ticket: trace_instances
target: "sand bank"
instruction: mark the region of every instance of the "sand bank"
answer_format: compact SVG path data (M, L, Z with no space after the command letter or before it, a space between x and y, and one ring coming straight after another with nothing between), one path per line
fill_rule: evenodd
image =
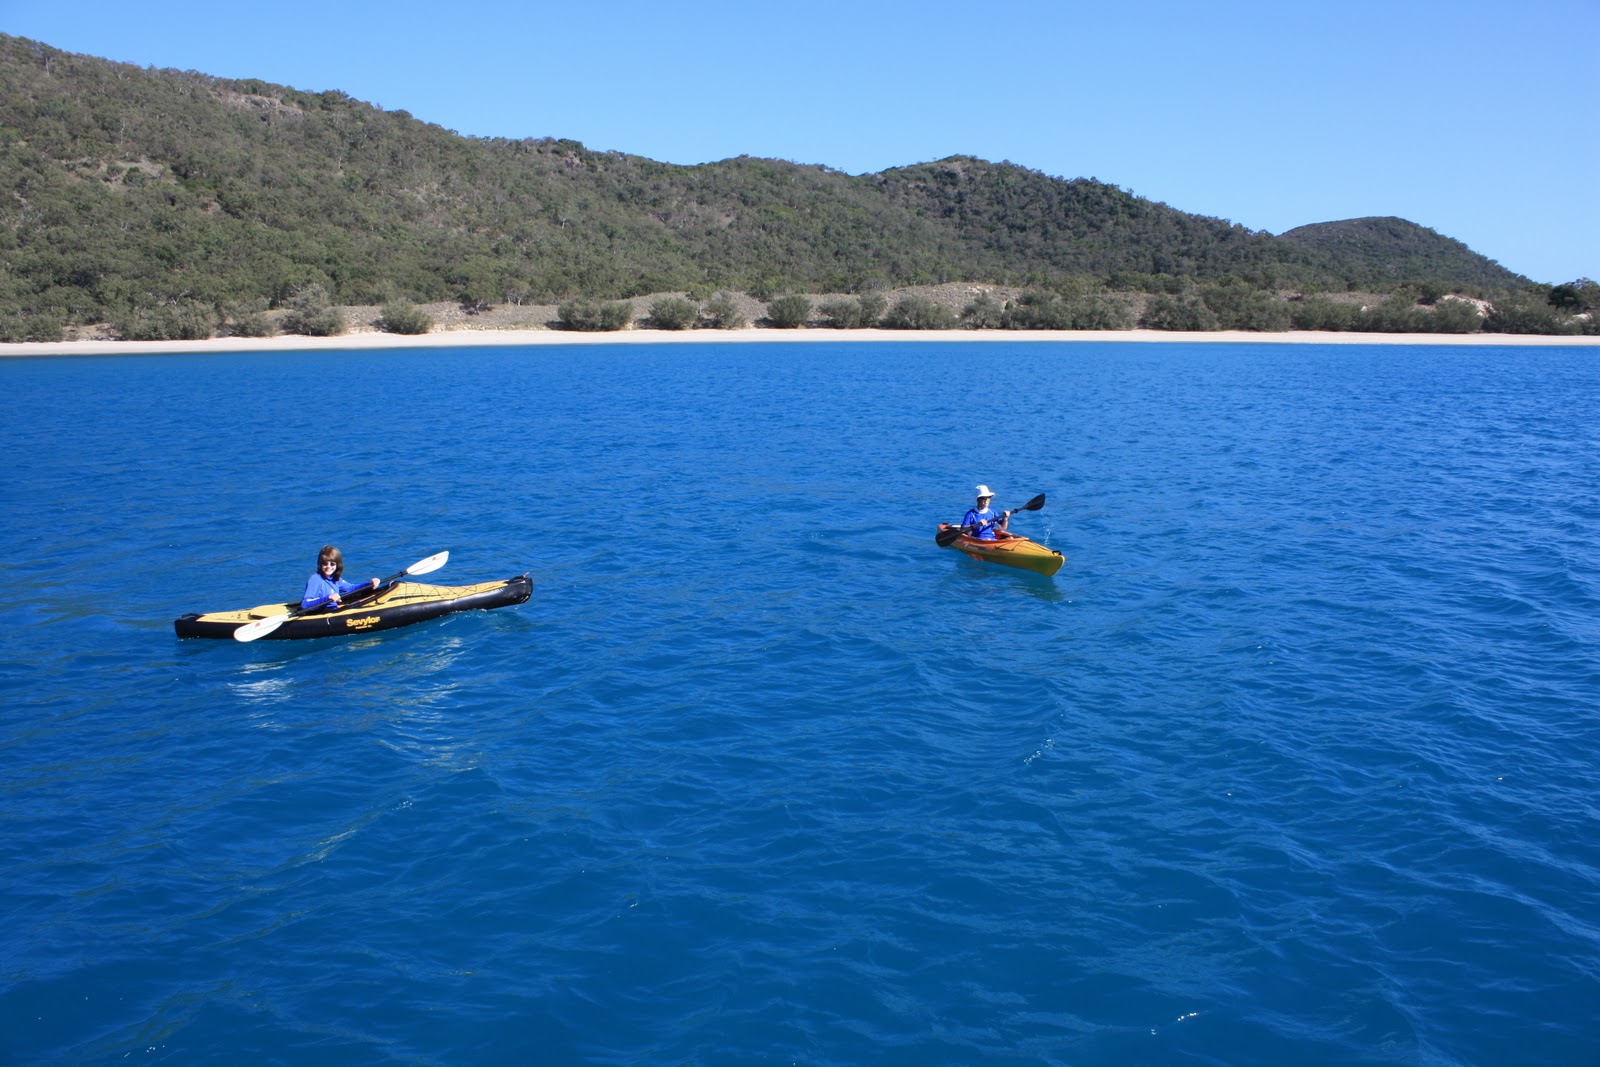
M830 343L935 342L1083 343L1087 342L1499 346L1555 346L1600 347L1600 337L1492 334L1407 334L1297 331L1274 333L1224 331L1191 333L1145 330L1113 331L994 331L972 330L924 331L807 329L787 330L754 327L735 330L672 330L642 329L589 333L548 330L443 329L414 337L364 329L333 337L280 336L265 338L219 338L190 341L82 341L0 344L0 357L282 351L400 349L475 346L533 346L548 345L823 342Z

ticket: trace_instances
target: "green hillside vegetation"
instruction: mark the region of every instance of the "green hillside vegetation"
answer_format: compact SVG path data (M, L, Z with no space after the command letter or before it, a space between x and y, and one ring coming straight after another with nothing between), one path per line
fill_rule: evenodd
M1581 330L1593 317L1448 238L1399 219L1318 224L1279 237L1170 208L1093 179L1062 180L1009 164L959 157L861 176L780 161L746 157L681 167L559 139L472 139L344 95L115 63L0 34L0 173L9 195L0 203L0 340L58 339L77 326L108 322L117 336L159 338L272 332L337 333L349 328L342 306L384 306L381 327L401 332L430 328L415 305L452 301L474 310L503 305L561 305L570 329L617 328L616 300L675 293L694 307L663 303L660 314L628 320L674 328L725 324L743 315L711 295L866 294L959 281L1027 289L1030 302L979 310L965 320L1026 329L1057 323L1147 324L1233 322L1246 329L1283 329L1295 324L1289 299L1315 293L1388 292L1408 282L1424 309L1454 291L1522 308L1501 325ZM944 323L944 316L915 304L825 309L825 322Z
M1397 284L1422 280L1449 280L1483 289L1505 289L1523 281L1472 251L1466 245L1404 219L1385 216L1306 225L1282 233L1281 240L1336 256L1340 261L1351 265L1364 278L1377 283Z

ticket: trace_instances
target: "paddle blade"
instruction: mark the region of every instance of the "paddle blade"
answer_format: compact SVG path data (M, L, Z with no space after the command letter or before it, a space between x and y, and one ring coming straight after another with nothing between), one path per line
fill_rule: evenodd
M962 531L960 527L950 527L936 533L936 544L940 547L948 547L953 544L960 538Z
M1040 493L1025 504L1017 508L1012 511L1036 511L1041 509L1044 505L1046 498L1045 494Z
M286 613L255 620L241 626L234 631L233 638L237 641L246 643L254 641L271 633L292 617Z
M402 572L402 576L411 576L425 574L439 569L445 565L449 557L449 551L443 551L420 561L414 564Z

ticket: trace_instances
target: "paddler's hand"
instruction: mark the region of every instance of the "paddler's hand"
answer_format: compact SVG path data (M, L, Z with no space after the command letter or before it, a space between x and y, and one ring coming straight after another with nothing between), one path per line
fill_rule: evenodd
M375 577L371 579L371 588L375 590L379 587L380 580Z

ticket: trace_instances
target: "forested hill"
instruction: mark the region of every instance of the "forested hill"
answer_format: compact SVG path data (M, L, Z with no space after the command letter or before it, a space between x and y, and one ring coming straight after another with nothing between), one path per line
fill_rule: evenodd
M1424 278L1469 277L1478 284L1490 288L1522 280L1470 250L1466 245L1398 217L1373 217L1307 225L1284 232L1280 239L1330 253L1355 272L1390 272L1393 277ZM1467 274L1474 264L1479 266L1479 274Z
M1255 285L1367 289L1423 280L1450 286L1512 286L1526 281L1456 242L1399 219L1378 234L1369 221L1306 227L1282 238L1171 209L1094 180L1061 180L1016 166L960 157L856 177L821 167L745 157L697 166L667 165L627 154L590 151L574 140L469 138L335 92L309 93L279 85L119 64L0 34L0 279L0 312L48 314L83 323L159 302L274 299L314 281L345 303L478 297L498 303L704 290L843 292L956 280L1019 284L1068 275L1238 277Z

